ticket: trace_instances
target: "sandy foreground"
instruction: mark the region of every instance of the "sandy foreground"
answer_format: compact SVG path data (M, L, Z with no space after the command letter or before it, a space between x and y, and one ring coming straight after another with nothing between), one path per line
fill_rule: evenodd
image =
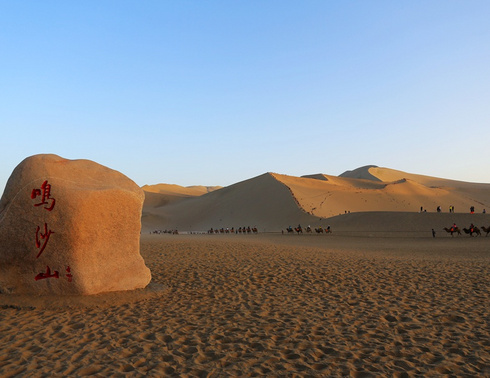
M331 235L297 235L261 234L257 235L142 235L141 252L154 277L148 289L130 293L115 293L87 298L31 298L0 295L0 376L155 376L392 376L437 376L446 374L458 376L490 376L490 238L408 238L350 237Z

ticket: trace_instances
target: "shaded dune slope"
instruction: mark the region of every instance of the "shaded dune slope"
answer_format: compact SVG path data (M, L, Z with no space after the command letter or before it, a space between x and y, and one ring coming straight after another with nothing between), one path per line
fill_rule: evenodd
M359 212L342 215L330 218L327 220L337 235L356 236L371 236L375 237L396 236L421 236L432 237L431 229L434 229L437 237L442 236L451 236L444 229L444 227L449 228L455 223L461 229L468 228L471 223L478 227L484 226L486 227L490 226L490 216L486 214L454 213L445 213L387 212L378 211L376 212ZM470 237L462 231L461 235L454 234L454 237Z

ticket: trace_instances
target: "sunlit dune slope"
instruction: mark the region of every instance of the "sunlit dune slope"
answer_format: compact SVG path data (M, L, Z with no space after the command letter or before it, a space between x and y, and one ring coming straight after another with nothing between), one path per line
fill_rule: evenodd
M348 212L385 211L391 211L414 212L419 211L421 206L429 211L435 211L439 205L447 209L451 204L461 211L475 205L475 202L489 201L489 193L477 193L472 197L461 196L460 190L453 190L440 186L436 187L426 186L409 179L402 179L391 182L386 182L322 175L328 180L320 179L291 177L284 175L274 174L275 178L289 188L293 196L301 208L317 217L329 217Z

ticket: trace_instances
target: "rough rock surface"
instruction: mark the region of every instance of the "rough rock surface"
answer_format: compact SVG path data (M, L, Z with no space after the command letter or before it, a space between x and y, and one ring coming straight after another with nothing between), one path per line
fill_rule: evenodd
M119 172L88 160L68 160L52 154L43 154L27 158L16 167L8 181L0 203L0 293L37 294L87 295L113 291L131 290L145 287L151 281L151 274L139 252L140 244L141 216L144 193L134 182Z

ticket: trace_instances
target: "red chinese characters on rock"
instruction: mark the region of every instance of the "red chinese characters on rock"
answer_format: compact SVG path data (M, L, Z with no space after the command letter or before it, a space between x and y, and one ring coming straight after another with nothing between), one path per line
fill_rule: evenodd
M50 235L54 233L53 231L47 229L47 223L44 223L44 233L40 232L41 228L37 225L36 236L36 246L39 250L40 247L40 250L36 257L37 258L41 257L40 256L43 252L49 240ZM43 240L45 241L41 244L42 239Z
M31 193L31 199L35 199L39 196L41 196L41 202L35 204L34 206L40 206L45 205L44 208L48 211L52 211L55 205L56 201L55 199L51 197L51 185L47 183L49 182L46 180L42 184L40 189L33 189Z
M44 209L50 212L54 209L57 200L51 196L51 186L46 179L42 184L40 188L34 188L31 193L31 199L40 201L33 205L37 207L43 206ZM46 248L51 235L55 233L55 232L48 228L48 224L44 221L44 226L37 226L35 237L35 244L37 249L39 250L37 254L36 259L42 255ZM46 271L36 275L34 279L37 281L50 278L60 279L61 276L58 270L51 271L50 267L46 265ZM65 278L70 282L72 282L73 277L71 273L71 268L67 265Z
M68 282L72 282L72 277L73 277L71 273L71 270L69 266L67 266L66 270L67 274L66 275Z
M35 279L36 281L49 278L54 278L59 279L60 277L59 271L55 270L52 274L51 272L51 268L48 266L46 266L46 272L42 272L37 275L36 275ZM65 276L68 281L68 282L72 282L72 277L71 270L69 266L67 266L66 270L67 274Z
M36 274L35 280L37 281L42 279L53 278L59 278L59 273L58 271L54 271L53 275L49 266L47 266L46 269L46 273L42 273L42 272L37 275Z

